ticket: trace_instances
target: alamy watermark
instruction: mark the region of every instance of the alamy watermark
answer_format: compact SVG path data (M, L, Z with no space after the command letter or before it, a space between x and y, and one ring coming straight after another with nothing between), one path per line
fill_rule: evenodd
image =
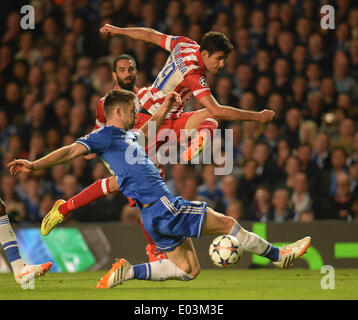
M148 142L147 145L144 138L139 129L137 136L137 141L146 151L150 160L154 163L162 165L175 164L188 164L188 161L183 158L182 155L186 149L190 146L198 133L195 129L191 130L181 129L178 136L176 131L169 129L161 129L157 135L156 130L156 126L154 121L148 121ZM227 129L224 130L218 129L213 130L212 135L208 130L202 129L199 134L206 133L206 142L200 156L195 156L189 162L194 165L199 164L215 164L215 175L228 175L232 173L234 164L233 153L233 129ZM147 161L144 153L139 151L136 144L129 137L126 141L128 144L125 154L126 162L131 165L138 164L143 164Z
M320 284L322 289L326 290L329 289L335 289L335 271L333 266L329 265L324 265L321 269L320 273L324 275L321 280Z
M34 29L35 29L35 10L33 6L29 5L25 5L21 7L20 12L20 13L24 15L21 19L20 24L20 25L23 30Z
M23 290L32 289L32 290L35 289L35 272L30 272L30 273L22 277L21 282L21 287Z
M321 17L320 24L321 28L325 30L330 29L335 29L335 10L333 6L329 5L325 5L321 7L320 12L323 16Z

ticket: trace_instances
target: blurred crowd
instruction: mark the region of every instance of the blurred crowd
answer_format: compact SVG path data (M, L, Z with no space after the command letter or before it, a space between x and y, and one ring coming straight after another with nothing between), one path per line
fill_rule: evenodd
M96 180L110 175L98 159L86 160L82 157L70 163L30 174L10 175L5 165L15 158L34 160L64 145L68 145L94 128L97 101L113 86L111 63L118 54L129 53L136 58L138 70L136 86L140 88L151 84L165 63L168 53L158 47L126 38L101 35L97 30L106 23L124 27L138 26L152 28L170 35L184 35L198 42L206 31L213 30L226 34L234 46L224 69L217 75L208 74L208 80L213 94L221 104L257 111L267 108L275 110L275 120L266 126L255 122L235 123L229 122L220 124L222 129L232 129L234 149L234 169L231 175L220 176L214 175L215 165L171 165L167 167L167 182L172 192L189 200L205 200L215 209L239 220L308 222L320 219L358 220L358 7L353 0L322 1L308 0L266 1L204 0L38 0L29 2L35 9L35 29L22 30L20 24L22 16L19 11L10 12L0 36L0 158L2 165L0 191L12 221L22 223L38 223L58 198L68 199ZM125 197L119 193L103 198L88 206L74 212L71 219L86 222L119 221L126 223L138 223L138 211L134 208L130 208ZM325 30L320 27L321 5L332 4L335 9L335 30ZM191 99L184 109L189 111L201 108L197 101Z

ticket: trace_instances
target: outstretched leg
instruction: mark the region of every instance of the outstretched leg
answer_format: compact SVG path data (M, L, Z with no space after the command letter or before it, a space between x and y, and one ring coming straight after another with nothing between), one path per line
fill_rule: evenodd
M141 280L163 281L166 280L177 280L188 281L193 279L200 273L200 268L194 246L191 239L187 237L182 244L166 254L168 259L161 260L132 266L129 262L124 259L117 260L113 265L111 270L104 275L99 281L95 287L99 289L106 289L111 288L126 281L134 279Z
M6 213L6 208L4 203L2 199L0 199L0 242L8 258L12 268L16 282L20 284L28 281L34 277L43 275L45 272L49 271L52 266L52 262L48 262L40 265L26 265L22 259L19 252L19 247L16 236L10 224L9 219Z
M213 235L228 234L237 238L241 245L244 251L256 254L267 258L271 260L273 264L280 268L287 268L291 266L295 260L304 254L307 250L311 243L311 237L306 237L291 244L280 248L274 246L266 240L255 234L246 230L234 219L217 212L208 207L202 231L202 235Z

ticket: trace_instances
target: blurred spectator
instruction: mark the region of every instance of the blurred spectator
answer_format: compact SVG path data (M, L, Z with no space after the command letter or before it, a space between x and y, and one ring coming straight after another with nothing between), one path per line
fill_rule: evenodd
M318 130L318 126L315 121L311 120L306 120L302 122L300 126L299 133L300 144L307 144L313 147L315 139L317 135Z
M347 160L347 166L350 179L350 191L352 192L354 197L357 197L358 195L358 158L354 157Z
M237 104L236 99L232 94L232 83L229 77L222 77L220 78L219 78L216 84L215 90L216 98L221 105L226 105L231 106L231 105L235 106Z
M355 124L352 119L348 118L344 118L346 119L341 120L339 124L339 128L338 129L339 135L337 139L333 139L332 143L332 147L339 147L344 149L347 155L351 155L353 153L354 147L353 145L354 141Z
M213 202L212 204L210 200L203 196L198 193L198 183L196 177L191 176L187 176L189 177L186 177L183 183L183 189L181 193L182 198L186 200L193 201L206 201L210 207L213 207Z
M331 202L330 211L330 218L340 219L347 220L351 220L352 218L351 214L351 210L353 199L353 195L350 188L350 179L347 173L342 172L337 175L337 185L336 192Z
M223 194L222 198L220 199L215 208L215 211L222 212L226 212L227 208L231 202L237 200L237 183L236 178L232 175L227 175L222 178L221 183L221 190Z
M242 174L238 180L237 187L237 198L241 201L243 206L245 210L248 209L252 201L257 187L259 183L259 178L257 175L257 164L255 160L251 159L246 161L243 165L243 170Z
M256 94L257 98L256 97L257 106L258 108L263 109L267 106L269 96L273 89L273 85L271 79L266 76L262 76L257 79L255 87Z
M323 109L326 113L327 112L334 110L336 106L337 94L337 92L334 79L330 77L323 77L321 83L320 90L322 94L323 105Z
M323 109L323 99L321 93L317 91L312 91L314 92L309 93L307 97L307 108L303 111L304 119L306 120L310 120L314 121L318 126L322 123L321 122L324 110Z
M23 32L25 33L21 33L19 41L19 49L20 49L15 55L15 59L25 59L30 66L32 66L38 63L40 59L41 55L40 50L35 47L34 38L34 37L33 33L29 32Z
M267 220L266 219L262 219L262 220L277 222L281 222L292 221L294 218L295 213L294 212L290 207L290 199L289 192L287 189L283 188L278 188L273 192L272 201L273 207L269 213L267 217Z
M239 98L246 92L251 91L253 87L253 71L251 66L247 64L242 63L237 66L235 75L234 82L235 87L233 91L234 95Z
M276 154L279 137L280 132L278 127L273 121L272 123L268 123L265 127L265 129L261 138L260 137L260 141L266 144L269 148L269 150L270 156L274 156L274 154Z
M219 186L218 177L215 173L215 166L212 164L208 164L203 167L201 175L202 176L203 184L200 185L197 190L198 194L203 197L210 200L214 205L215 206L223 194Z
M349 53L351 64L351 71L352 77L356 80L354 81L358 81L358 38L350 40L349 47Z
M291 150L287 140L283 139L280 139L277 143L277 150L274 156L274 157L276 161L276 165L279 169L283 169L285 165L287 160L291 154Z
M303 109L303 105L306 103L307 91L307 81L305 77L301 75L298 75L293 79L291 87L291 95L287 98L290 103L291 104L293 105L291 106L300 110Z
M345 53L339 51L334 55L333 64L333 73L336 86L338 93L347 93L355 104L358 100L358 89L356 81L349 75L350 66L349 65L349 60Z
M308 180L305 173L299 172L294 175L293 191L291 197L292 208L295 214L294 221L298 221L302 219L300 219L300 215L304 212L312 210L313 200L309 193L308 188Z
M258 142L260 143L255 144L252 155L252 157L257 163L257 171L256 171L258 178L262 183L266 183L271 185L277 182L277 177L280 171L276 165L274 161L270 156L269 150L268 146L264 143Z
M320 177L320 170L313 160L312 150L312 146L308 144L303 144L298 147L297 153L297 157L300 163L300 171L304 172L305 173L309 183L309 189L312 193L317 191L319 185Z
M274 121L279 127L283 127L282 126L285 120L284 117L285 102L284 98L281 94L277 93L271 93L269 97L268 103L269 109L273 110L275 112Z
M331 152L331 168L321 173L320 185L319 192L321 204L321 208L320 213L324 218L331 218L327 214L329 207L329 205L327 209L327 203L334 198L337 193L338 186L337 181L338 175L342 173L346 173L346 161L347 157L345 151L340 148L334 148Z
M328 169L330 160L329 161L330 155L329 156L330 144L330 140L327 134L321 132L316 135L316 136L313 143L313 151L312 149L313 159L314 163L318 166L320 170L324 170Z
M238 221L240 221L244 219L244 210L241 201L237 200L231 202L228 206L225 213L226 215L231 217Z
M262 185L257 188L255 193L254 198L248 211L246 211L245 218L246 219L250 220L266 222L268 218L269 212L270 212L272 208L271 193L268 187Z
M24 203L25 204L26 214L26 218L25 218L27 222L36 223L42 222L41 221L41 216L39 215L40 205L40 194L39 183L36 179L32 178L31 178L27 180L26 185L26 199Z
M318 63L322 68L327 68L327 65L329 65L329 57L326 50L325 45L323 38L319 33L315 32L310 35L308 42L308 60L312 62Z
M280 178L276 183L279 185L289 187L287 188L292 188L294 183L294 178L296 174L300 171L300 163L298 158L294 156L289 156L287 159L283 168L283 172L281 177Z
M11 222L19 222L23 221L26 217L26 209L24 204L20 200L16 194L15 190L16 180L15 176L7 175L3 175L1 179L1 197L6 204L6 209L8 217Z
M285 125L281 128L281 137L286 139L288 142L291 149L296 149L299 145L299 128L302 116L300 110L296 108L290 108L286 113L286 118L285 116L286 121Z
M171 167L170 174L171 178L167 181L167 185L169 189L173 195L178 196L180 195L183 188L184 181L187 176L187 169L186 165L178 163L179 164L173 164Z
M46 194L42 196L40 200L39 210L38 215L40 220L41 219L42 220L52 208L54 203L54 197L50 194Z

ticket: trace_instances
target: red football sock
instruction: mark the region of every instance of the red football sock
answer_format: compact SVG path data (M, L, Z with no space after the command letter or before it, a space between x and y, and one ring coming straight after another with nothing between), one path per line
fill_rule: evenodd
M84 206L109 193L109 178L98 180L82 191L78 194L69 199L59 207L59 212L64 216L66 216L74 210Z

